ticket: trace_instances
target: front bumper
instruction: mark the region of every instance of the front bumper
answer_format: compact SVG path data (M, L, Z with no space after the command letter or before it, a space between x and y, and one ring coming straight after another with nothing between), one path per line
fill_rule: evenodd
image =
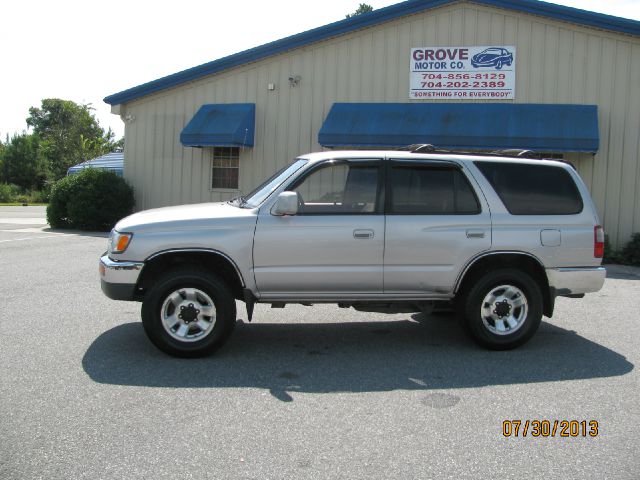
M493 67L497 64L495 60L485 61L477 61L471 60L471 62L472 66L476 68L481 67Z
M101 280L101 288L104 294L108 297L115 300L134 300L136 286L139 275L144 265L144 262L115 261L109 258L105 253L100 259L99 268Z
M603 286L606 276L606 271L604 267L572 267L568 268L556 268L546 269L547 276L549 281L549 286L554 289L557 295L576 295L599 291Z

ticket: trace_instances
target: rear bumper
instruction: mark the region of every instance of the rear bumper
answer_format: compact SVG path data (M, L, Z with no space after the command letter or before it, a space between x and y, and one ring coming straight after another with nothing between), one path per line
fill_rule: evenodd
M546 271L550 287L554 289L557 295L575 295L599 291L603 286L606 276L606 271L604 267L565 267L563 268L556 268L546 269Z
M139 274L145 264L141 262L115 261L111 259L105 254L100 259L99 268L101 280L101 288L104 294L108 297L115 300L134 300L136 286Z

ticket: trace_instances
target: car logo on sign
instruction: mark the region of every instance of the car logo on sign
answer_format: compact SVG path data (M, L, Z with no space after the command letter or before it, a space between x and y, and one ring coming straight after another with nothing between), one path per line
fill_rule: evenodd
M511 66L513 62L513 53L506 49L501 47L490 47L475 55L471 58L471 63L474 68L493 68L498 70L502 69L503 65Z

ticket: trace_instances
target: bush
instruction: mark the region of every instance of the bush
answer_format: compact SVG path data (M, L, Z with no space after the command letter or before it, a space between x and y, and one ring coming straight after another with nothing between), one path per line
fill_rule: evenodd
M12 184L0 183L0 202L14 202L16 197L20 194L20 188L16 185Z
M47 221L52 228L72 228L68 219L67 207L72 197L72 188L79 175L63 177L62 179L54 184L51 191L50 200L46 210L47 216Z
M605 234L604 248L603 263L610 264L620 263L619 253L612 248L609 238L609 235Z
M24 203L28 204L39 203L47 203L49 200L51 186L46 184L45 185L42 190L38 190L34 189L30 190L24 190L14 184L8 184L0 183L0 203Z
M48 203L50 198L51 190L52 186L52 182L46 181L43 186L42 190L30 190L26 193L29 199L29 203Z
M634 233L631 238L631 239L627 244L621 251L620 256L622 259L622 263L632 265L640 266L640 233Z
M47 208L47 222L54 228L70 228L86 230L109 231L118 220L130 214L134 206L134 200L133 191L126 181L112 172L93 168L87 168L76 174L65 177L52 186L49 204Z

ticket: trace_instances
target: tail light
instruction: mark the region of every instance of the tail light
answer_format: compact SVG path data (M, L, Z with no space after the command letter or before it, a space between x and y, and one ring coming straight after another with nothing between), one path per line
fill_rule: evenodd
M603 258L604 254L604 242L605 240L603 227L597 224L594 228L594 258Z

